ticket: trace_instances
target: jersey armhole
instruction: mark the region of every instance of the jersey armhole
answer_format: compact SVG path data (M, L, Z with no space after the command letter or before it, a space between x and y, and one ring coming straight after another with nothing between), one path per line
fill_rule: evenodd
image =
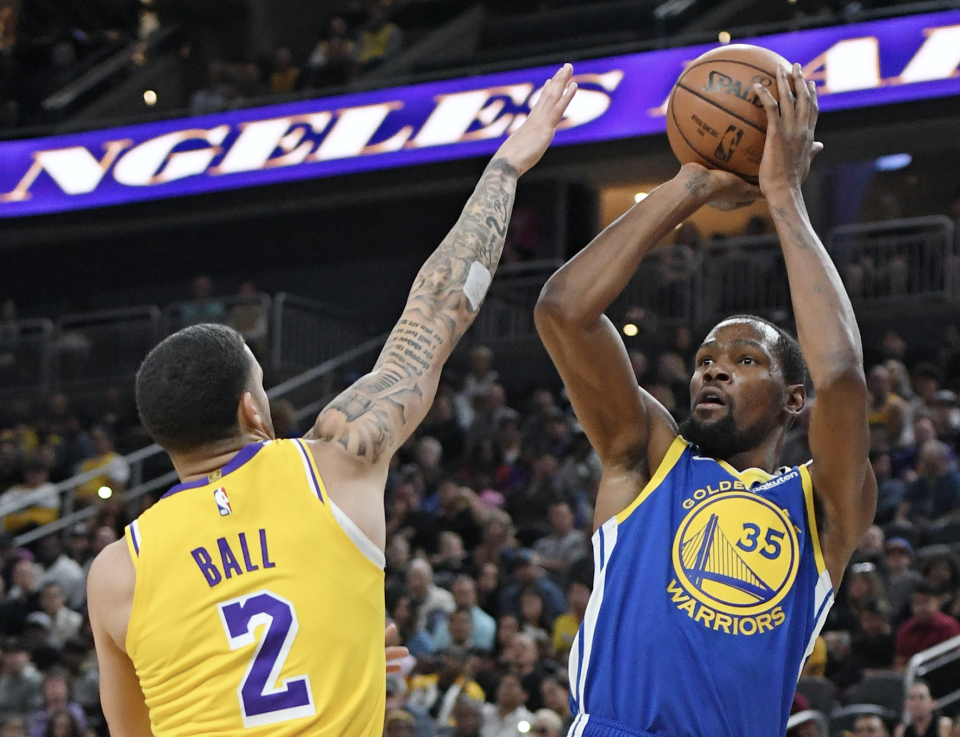
M688 443L683 437L678 435L671 444L663 460L647 484L630 505L616 516L618 524L622 524L635 510L644 501L658 488L680 460L683 453L688 447Z
M139 611L142 607L140 591L144 568L142 564L141 553L143 547L139 521L139 517L125 527L124 535L135 573L134 592L124 645L127 655L133 660L134 656L133 651L138 639Z
M323 504L328 507L336 522L360 553L381 572L385 569L386 562L384 552L380 550L346 513L341 510L328 495L312 454L300 439L294 440L303 461L308 481L314 493Z
M808 528L810 532L818 574L822 574L827 570L823 556L816 516L813 483L808 462L798 467L801 478Z

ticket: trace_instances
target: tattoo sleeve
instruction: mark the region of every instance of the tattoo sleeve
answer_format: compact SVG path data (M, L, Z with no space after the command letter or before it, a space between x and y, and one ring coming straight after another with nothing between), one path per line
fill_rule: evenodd
M340 444L348 451L375 464L392 452L414 431L431 406L441 370L455 346L474 320L500 260L514 202L518 173L504 158L494 159L487 167L454 228L419 270L401 317L389 337L372 372L356 382L324 409L309 437Z

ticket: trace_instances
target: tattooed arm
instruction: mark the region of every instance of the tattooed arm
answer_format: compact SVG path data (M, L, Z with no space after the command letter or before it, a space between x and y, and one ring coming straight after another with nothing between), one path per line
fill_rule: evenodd
M308 437L326 480L331 472L341 483L325 482L333 499L382 548L385 536L382 497L388 462L397 448L413 433L431 406L444 363L477 314L499 262L515 198L518 177L536 164L548 147L577 87L571 81L572 67L565 65L546 85L526 121L507 139L488 166L453 229L419 271L400 319L390 335L372 372L360 379L323 410Z
M869 438L867 419L867 394L860 336L853 309L834 264L810 224L800 187L808 172L812 158L823 147L814 141L814 129L818 113L815 85L805 82L798 64L791 72L784 68L778 73L779 105L767 89L755 85L768 114L767 139L760 172L760 186L769 204L780 239L786 265L799 340L817 396L811 412L809 436L813 458L812 473L817 501L824 513L820 536L824 558L836 587L863 531L872 523L876 506L876 483L868 460Z

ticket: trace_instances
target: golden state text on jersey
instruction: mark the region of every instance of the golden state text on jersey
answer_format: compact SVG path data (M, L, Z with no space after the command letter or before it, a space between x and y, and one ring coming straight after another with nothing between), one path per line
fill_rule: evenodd
M136 584L126 644L144 692L154 736L230 735L380 737L385 705L383 554L329 498L309 449L298 439L252 444L241 450L223 469L200 481L177 485L126 529L127 544L136 569Z
M678 737L768 737L785 731L796 682L833 601L833 587L819 547L810 474L807 466L786 469L775 477L755 468L740 472L724 462L696 455L696 448L678 436L650 482L624 512L606 521L594 534L595 583L586 614L570 654L571 706L576 715L572 737L624 734Z

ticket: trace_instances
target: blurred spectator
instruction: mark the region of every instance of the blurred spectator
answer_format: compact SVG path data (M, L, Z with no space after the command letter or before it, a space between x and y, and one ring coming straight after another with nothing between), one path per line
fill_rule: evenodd
M948 389L940 389L935 395L930 409L938 438L946 442L955 443L960 437L960 404L956 393Z
M886 586L888 599L893 615L898 618L910 600L911 595L916 584L922 577L920 573L910 567L913 554L912 546L906 539L899 537L889 539L885 545L886 571Z
M912 656L935 645L960 634L960 623L955 619L941 612L939 608L940 602L936 592L936 585L923 579L915 585L911 598L911 608L913 615L902 624L897 631L895 669L902 671Z
M464 380L462 389L457 398L457 406L464 428L468 428L472 424L475 405L486 397L489 390L498 380L499 374L492 369L493 353L487 346L478 345L471 349L469 357L470 369Z
M893 467L889 452L885 450L871 450L869 457L878 485L878 498L875 519L879 525L893 520L906 494L906 486L899 478L893 478Z
M533 550L539 556L538 562L550 575L555 582L561 585L565 583L565 573L572 562L586 556L589 551L584 533L574 527L574 514L569 504L565 501L555 501L548 506L547 514L552 534L535 542Z
M502 510L494 509L489 514L483 526L481 541L474 551L474 563L481 568L487 563L499 564L503 553L516 547L512 521L509 515Z
M439 441L443 450L443 463L445 468L451 471L460 467L466 446L466 435L456 418L452 396L442 394L437 397L420 429L423 435L435 438Z
M458 611L467 611L470 615L472 627L472 647L482 651L489 651L493 647L496 631L496 621L478 606L476 583L470 576L462 575L457 577L453 584L452 591ZM436 630L433 638L437 649L443 649L451 645L451 634L448 630L450 622L444 622Z
M884 364L879 364L872 367L868 374L867 382L869 394L868 415L868 423L872 426L878 425L885 428L890 443L896 445L900 444L908 416L908 406L905 400L895 394L890 373Z
M484 722L481 732L481 737L518 737L520 722L532 723L533 715L525 705L529 695L524 689L520 679L517 675L510 673L502 675L496 694L496 704L484 704L483 708Z
M309 84L314 87L338 86L350 82L357 75L357 66L353 56L354 44L349 38L347 25L343 18L335 17L330 20L326 37L317 44L307 62L309 77Z
M532 710L540 709L543 705L541 689L542 682L548 673L541 661L537 635L530 632L520 632L513 639L513 644L508 657L511 672L520 677L522 686L527 695L525 702L526 706Z
M857 717L854 723L854 737L891 737L888 728L882 719L876 715L866 714Z
M432 631L436 630L441 620L445 620L456 608L453 594L435 585L433 578L433 570L430 564L425 560L419 558L411 561L407 570L406 581L411 597L411 602L417 610L417 629Z
M50 535L40 540L37 549L37 561L40 565L42 570L37 583L40 588L49 583L56 583L66 598L66 603L76 609L80 609L85 601L86 597L84 572L78 563L63 553L59 538L55 535Z
M80 705L70 700L70 692L68 679L65 671L57 669L52 669L43 680L42 688L44 707L33 716L30 737L44 737L54 715L62 711L68 712L75 719L81 734L85 734L87 719Z
M94 448L93 456L82 462L76 472L81 474L103 468L104 473L91 479L75 488L76 500L83 506L96 502L100 488L107 487L114 493L119 493L125 490L130 477L130 467L126 460L114 450L113 438L104 427L96 427L91 432Z
M416 658L435 651L435 646L429 633L419 623L418 611L409 593L403 590L392 592L388 589L386 595L386 607L391 620L396 624L399 632L400 642L409 649L410 655Z
M84 731L76 717L70 710L60 710L52 714L47 728L42 737L84 737Z
M476 682L466 676L468 651L461 647L451 647L439 653L436 672L413 676L410 680L408 703L425 711L441 726L450 725L456 703L461 694L465 694L469 698L482 701L485 697L484 692Z
M209 62L206 85L192 93L189 102L190 115L201 115L221 112L228 109L236 95L235 91L225 80L225 67L218 59Z
M302 436L297 427L295 416L295 409L290 401L281 399L270 401L270 412L273 423L275 435L278 439L283 438L296 438Z
M282 47L275 51L273 59L273 70L269 79L269 89L272 94L283 94L293 92L301 87L300 69L296 66L290 49Z
M569 604L569 610L557 617L554 623L552 633L552 643L558 660L565 662L585 615L586 608L591 591L588 585L582 581L572 580L567 588L567 597Z
M228 324L240 333L254 354L259 358L266 354L269 315L255 284L251 280L241 283L238 294L239 300L231 309L228 320Z
M468 549L473 549L479 544L482 534L481 524L485 521L488 510L472 490L463 486L454 477L443 478L438 487L438 507L437 530L456 533Z
M48 583L42 586L40 593L40 608L51 619L51 629L49 635L49 644L56 649L61 649L66 642L79 634L83 619L81 615L66 606L66 598L57 583Z
M960 510L960 472L952 467L948 446L944 443L937 440L929 440L921 447L917 465L918 478L910 485L900 511L900 516L905 517L916 524L925 525L950 513Z
M39 458L32 458L25 464L23 472L24 481L6 490L0 498L4 503L30 505L3 518L3 526L5 530L22 532L51 522L58 518L60 507L59 494L55 485L49 481L49 469Z
M513 574L513 583L506 588L501 595L500 608L500 613L511 613L516 615L520 613L520 598L523 591L528 587L534 587L540 591L544 600L546 620L551 628L555 618L566 609L566 602L562 592L537 563L535 554L529 550L522 550L514 554L513 559L515 567Z
M362 69L367 70L378 66L398 52L403 44L403 34L399 27L385 18L384 11L377 2L370 2L367 7L368 19L357 35L356 50L356 59Z
M184 305L181 309L181 319L184 327L195 324L210 322L218 323L223 321L225 313L224 305L219 301L213 298L214 286L210 278L204 275L197 275L192 282L192 302Z
M563 726L563 722L559 716L551 710L547 708L543 708L536 711L532 724L530 728L530 733L539 737L560 737Z
M573 718L570 711L569 682L564 674L547 676L541 684L541 692L545 707L551 710L560 717L562 725L561 730L562 734L567 734Z
M928 685L925 681L918 679L912 684L908 690L905 703L905 711L909 718L908 722L901 723L895 730L895 737L950 737L951 720L943 717L936 709Z
M3 721L0 727L0 737L27 737L26 722L22 717L11 717Z
M860 631L852 640L851 646L862 670L866 672L890 670L894 664L895 646L895 637L890 622L890 607L884 599L871 599L862 606L860 612Z
M43 697L41 687L43 677L30 661L29 653L19 639L9 638L3 643L2 666L0 673L0 720L6 720L15 717L26 719L34 712L43 707Z

